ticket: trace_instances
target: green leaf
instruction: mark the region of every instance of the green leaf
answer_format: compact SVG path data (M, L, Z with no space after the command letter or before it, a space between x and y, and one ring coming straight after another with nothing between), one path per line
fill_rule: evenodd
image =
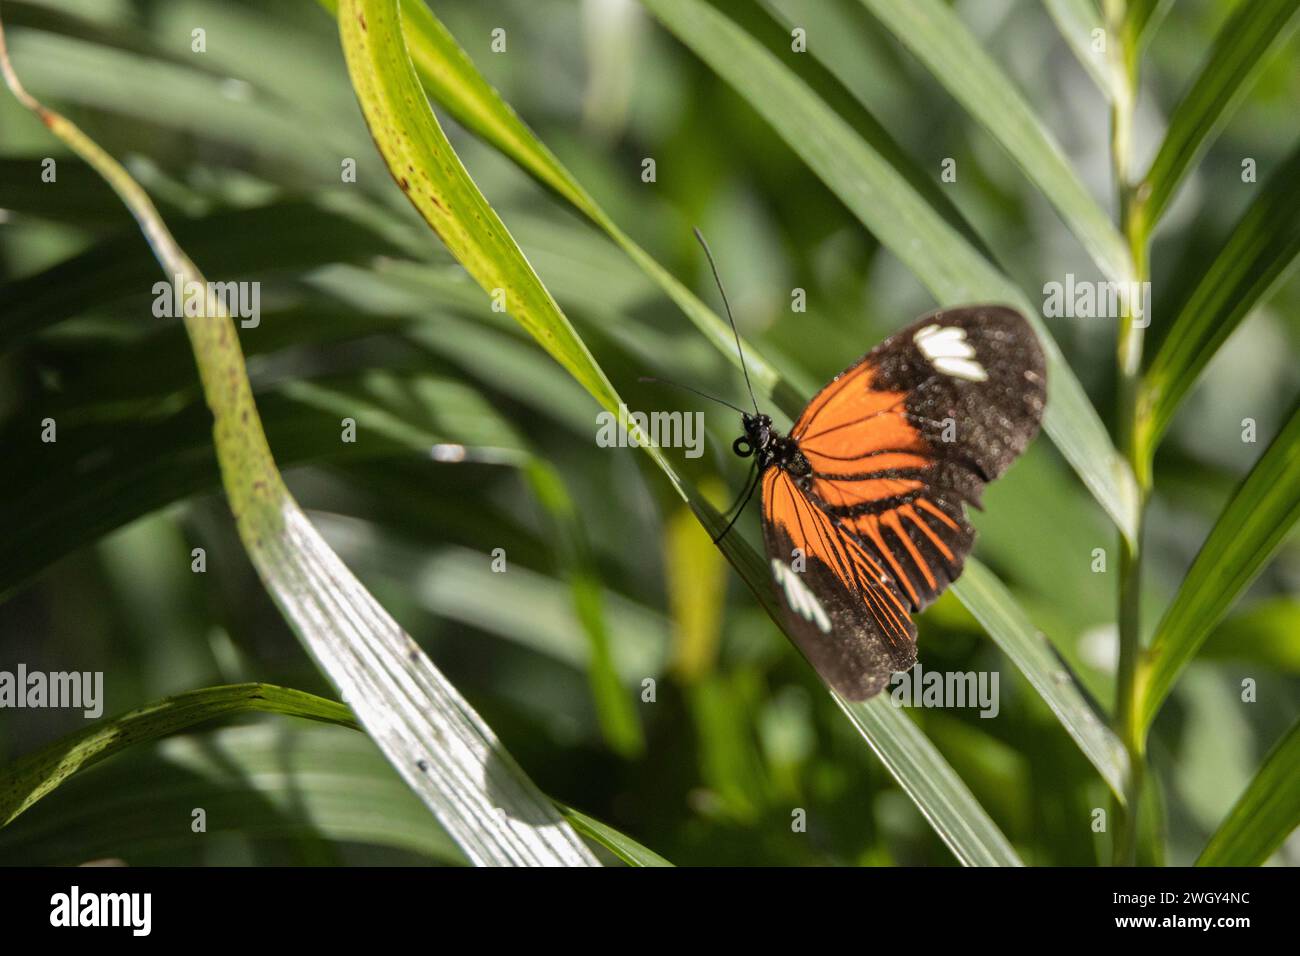
M1232 15L1220 31L1204 66L1172 114L1165 137L1138 191L1142 214L1149 229L1154 227L1183 179L1244 98L1254 78L1273 50L1277 49L1296 25L1295 15L1300 6L1300 0L1252 0L1237 5Z
M113 760L82 771L0 834L0 862L11 865L75 865L97 859L119 859L130 865L205 863L208 844L176 821L189 820L194 807L205 808L207 836L248 836L260 863L298 863L339 862L330 848L321 846L321 840L393 847L442 863L464 864L465 857L366 736L336 727L264 722L176 736L148 745L143 737ZM285 859L261 852L266 841L292 841L298 854Z
M1133 268L1124 242L1107 215L1088 192L1065 157L1063 151L1003 71L983 49L953 10L940 0L860 0L998 142L1051 203L1106 275L1114 281L1129 281Z
M1100 420L1035 308L1015 285L987 261L959 233L921 199L903 178L778 60L729 19L701 0L642 0L645 5L679 38L744 97L863 223L928 287L942 306L980 302L1006 302L1022 311L1038 332L1047 357L1049 397L1044 425L1060 450L1127 537L1133 535L1138 497L1131 472L1116 452Z
M155 740L226 714L257 711L295 716L356 728L357 724L347 706L306 693L263 683L251 683L206 688L168 697L110 720L99 721L82 731L56 741L8 765L0 774L0 827L6 826L74 773L137 743Z
M639 867L673 867L672 863L645 847L626 835L574 809L560 805L560 812L577 832L607 848L630 866Z
M1274 172L1208 267L1195 270L1201 279L1180 307L1170 310L1175 316L1144 377L1140 411L1140 445L1149 458L1183 399L1225 341L1292 268L1300 254L1300 217L1295 213L1300 202L1300 146Z
M962 576L952 586L953 591L1027 678L1119 799L1124 800L1124 784L1128 771L1127 755L1117 736L1101 721L1080 690L1077 681L1063 662L1057 658L1047 640L1034 626L1005 587L984 565L968 557Z
M1124 29L1132 39L1134 46L1139 48L1149 41L1153 32L1172 5L1173 0L1127 0L1124 12Z
M248 835L257 843L269 840L294 841L309 858L287 862L336 862L332 853L315 845L320 840L394 847L450 864L465 864L465 857L369 740L341 704L264 683L207 688L165 699L47 747L0 774L0 793L7 795L21 764L47 756L39 790L31 793L27 805L41 804L0 832L0 861L26 865L73 865L96 859L117 858L134 865L164 862L195 849L193 834L173 823L199 805L208 811L206 832ZM580 833L634 866L670 866L669 862L608 825L557 803L557 809ZM260 710L337 724L337 728L268 723L220 728L209 733L170 736L213 718Z
M1197 866L1255 866L1263 864L1300 823L1300 742L1299 720L1272 749L1257 772L1196 861Z
M1094 0L1044 0L1044 4L1066 42L1107 100L1114 100L1115 96L1113 75L1110 70L1104 50L1098 51L1094 49L1095 31L1104 29L1101 15Z
M616 411L619 397L466 171L429 108L403 40L398 0L341 0L337 15L350 74L376 144L396 177L407 179L407 196L473 278L486 290L505 288L507 309L607 410ZM940 834L962 860L1015 862L1012 853L993 824L928 741L913 727L910 736L899 733L897 722L909 725L906 717L884 704L886 714L873 723L857 723L865 735L876 724L893 737L868 741L877 751L888 755L887 764L930 820L940 820ZM779 620L764 562L739 535L728 535L721 543L722 550L775 621ZM691 485L680 478L656 446L640 443L714 537L725 527L722 517ZM910 752L895 752L896 747L906 745ZM954 813L966 816L961 822L952 819Z
M1140 687L1142 726L1149 726L1183 668L1193 658L1214 627L1257 576L1300 518L1300 403L1296 404L1289 420L1239 487L1218 519L1158 627L1149 650Z
M902 710L892 705L885 693L864 702L849 702L835 696L836 701L877 755L962 864L968 866L1021 866L1021 862L1005 837L986 815L966 786Z
M579 210L608 235L667 294L706 337L739 368L740 363L732 328L635 242L606 213L488 83L437 17L424 4L410 4L402 8L407 51L429 96L446 108L457 121L490 143ZM769 398L793 419L803 406L799 395L755 346L742 339L744 357L755 391ZM318 0L323 7L338 16L339 0Z
M204 291L202 315L184 318L214 425L216 453L239 536L264 584L306 649L341 692L363 726L474 864L595 864L591 852L507 754L489 728L330 549L290 495L272 457L253 398L235 326L224 304L169 232L147 194L113 158L64 117L40 104L23 88L10 63L0 29L0 67L14 96L109 182L136 219L165 274Z

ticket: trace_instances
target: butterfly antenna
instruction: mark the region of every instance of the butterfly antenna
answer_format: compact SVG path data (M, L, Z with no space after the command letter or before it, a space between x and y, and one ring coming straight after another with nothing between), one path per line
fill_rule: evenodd
M755 413L759 413L758 407L744 358L737 327L712 253L704 237L698 228L694 228L693 232L704 251L709 263L723 302L735 339L737 351L749 394L754 405Z
M668 385L689 391L701 397L728 407L742 414L746 414L744 410L727 401L710 395L690 386L671 380L654 377L640 376L637 381L645 383L656 383Z

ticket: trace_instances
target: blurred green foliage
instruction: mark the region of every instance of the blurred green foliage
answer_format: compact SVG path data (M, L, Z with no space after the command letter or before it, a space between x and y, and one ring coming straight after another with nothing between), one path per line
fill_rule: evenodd
M636 451L596 447L596 404L472 284L412 211L372 146L350 88L333 21L308 0L5 0L13 56L28 85L131 167L207 277L262 281L262 324L240 334L273 448L295 494L350 566L481 713L546 793L616 827L677 864L949 864L952 858L735 577L715 574L705 536ZM156 264L112 193L9 97L0 97L0 508L0 668L104 670L109 714L199 686L257 679L332 696L258 583L221 498L198 386L180 325L149 314ZM934 303L740 98L633 3L611 0L439 0L432 6L492 83L618 222L707 302L715 293L689 228L698 224L716 252L742 330L808 391ZM259 717L257 727L199 733L106 762L0 834L0 861L74 862L104 855L140 862L429 862L456 858L427 828L407 840L349 821L350 789L324 787L333 803L235 795L252 765L271 767L286 794L315 771L322 733ZM704 457L676 462L693 480L739 491L745 468L729 454L736 416L637 378L661 374L733 399L742 394L738 375L625 256L495 152L447 123L456 151L632 407L702 410L709 425ZM808 81L837 89L844 116L866 108L925 170L956 158L959 182L941 190L1033 300L1045 281L1097 277L1089 259L1013 162L857 2L776 0L751 14L802 23L821 54ZM1291 542L1222 625L1158 719L1151 747L1173 862L1192 862L1297 710L1300 547ZM1029 864L1092 864L1108 860L1109 843L1088 826L1106 791L1046 707L949 595L920 618L921 661L927 670L1000 670L1004 700L994 721L965 710L912 713ZM1300 284L1292 277L1231 337L1179 413L1159 453L1146 539L1144 609L1152 628L1234 487L1287 417L1300 384ZM987 495L975 554L995 570L1100 701L1113 700L1115 534L1105 515L1044 438ZM1243 156L1268 169L1293 149L1300 88L1294 40L1270 66L1173 203L1152 250L1154 307L1181 301L1254 193L1239 182ZM954 5L1050 128L1095 197L1110 196L1106 104L1037 2ZM1146 52L1135 149L1142 162L1232 4L1185 0L1161 22ZM1052 319L1051 330L1107 421L1114 392L1113 326L1100 319ZM172 787L179 807L226 800L243 821L197 850L163 831L185 826L127 806ZM82 726L73 711L0 710L0 762ZM591 680L591 613L603 616L612 674L638 703L630 721L595 704L608 680ZM558 534L545 486L510 449L549 461L582 526L576 541ZM341 771L397 778L357 737L342 747ZM355 407L362 439L342 445L337 419ZM434 461L432 443L466 445L466 461ZM111 795L125 814L81 815ZM45 416L58 420L58 445L39 442ZM1241 705L1239 683L1257 680L1258 704ZM1259 444L1239 440L1242 418L1258 422ZM39 180L44 157L58 159L56 183ZM791 312L791 289L806 289L808 312ZM190 573L193 547L206 549L207 572ZM191 53L193 28L206 29L207 53ZM1107 573L1094 573L1094 548L1113 555ZM356 184L340 182L342 159L356 160ZM656 159L656 183L641 182L642 158ZM491 571L494 548L505 549L509 572ZM645 677L657 678L655 702L640 702ZM496 27L509 37L505 54L489 47ZM753 509L737 530L758 541ZM1294 838L1275 858L1300 863Z

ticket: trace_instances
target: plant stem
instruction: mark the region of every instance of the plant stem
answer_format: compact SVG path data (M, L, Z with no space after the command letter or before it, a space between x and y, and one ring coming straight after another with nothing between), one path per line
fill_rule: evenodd
M1140 600L1141 552L1145 507L1150 485L1140 420L1140 389L1144 326L1151 316L1143 309L1142 323L1135 321L1131 300L1121 312L1117 337L1117 444L1137 478L1139 498L1132 540L1121 537L1118 595L1118 655L1114 725L1129 755L1129 775L1123 803L1116 802L1112 865L1132 865L1136 862L1141 800L1145 771L1145 744L1140 704L1142 661ZM1131 289L1141 290L1149 275L1148 234L1142 184L1133 185L1128 174L1132 156L1132 120L1137 91L1138 58L1137 39L1126 19L1126 4L1119 0L1107 0L1106 11L1110 38L1114 93L1111 112L1111 155L1121 230L1128 242L1132 262Z

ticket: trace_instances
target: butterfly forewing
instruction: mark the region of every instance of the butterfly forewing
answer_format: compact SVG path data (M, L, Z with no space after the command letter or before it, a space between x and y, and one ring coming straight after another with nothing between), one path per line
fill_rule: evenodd
M909 669L915 661L915 627L910 618L908 605L877 558L799 488L789 474L775 466L765 472L762 486L765 540L778 597L785 611L787 629L811 664L833 688L849 699L863 699L879 692L893 671Z
M934 312L886 340L834 380L811 401L791 431L807 467L772 466L763 481L765 535L775 580L790 628L811 662L835 689L856 700L881 690L892 671L909 669L915 659L915 629L909 615L929 605L959 574L974 537L962 505L979 505L984 484L999 476L1037 433L1046 399L1045 361L1034 332L1020 314L1002 306L979 306ZM803 558L806 570L796 579L792 562Z

